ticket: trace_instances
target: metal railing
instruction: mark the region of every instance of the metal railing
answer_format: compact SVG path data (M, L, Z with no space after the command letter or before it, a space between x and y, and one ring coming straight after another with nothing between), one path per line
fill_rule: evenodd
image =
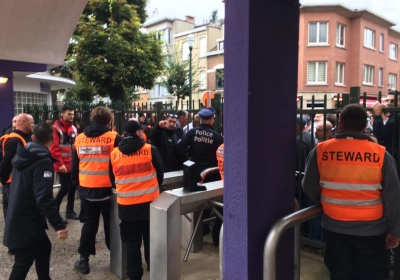
M279 242L283 234L290 228L297 225L321 215L322 209L319 205L315 205L301 210L294 213L286 216L278 220L271 229L266 239L264 247L264 259L263 280L276 280L276 255ZM300 267L299 258L300 252L295 250L295 271L296 271L294 279L300 279ZM300 232L299 227L295 232L295 240L299 240ZM299 244L295 245L295 247L299 247Z

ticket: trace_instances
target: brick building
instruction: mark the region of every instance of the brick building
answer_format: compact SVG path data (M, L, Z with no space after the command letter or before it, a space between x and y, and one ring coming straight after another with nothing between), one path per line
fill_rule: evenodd
M398 59L398 47L400 43L400 32L391 28L396 24L368 10L353 10L337 3L337 5L305 5L300 8L299 43L298 86L298 95L303 96L303 108L309 107L311 103L311 98L314 94L316 102L319 106L323 105L324 94L328 94L328 107L333 105L333 96L337 94L349 93L351 86L361 86L361 92L366 92L371 104L376 99L378 92L386 93L390 89L399 89L398 77L400 73L400 65Z

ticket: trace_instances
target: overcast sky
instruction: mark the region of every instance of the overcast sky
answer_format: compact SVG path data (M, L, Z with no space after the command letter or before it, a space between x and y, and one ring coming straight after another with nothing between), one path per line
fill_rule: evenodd
M212 11L216 9L218 10L219 17L224 18L224 8L221 0L149 0L148 11L150 16L155 11L157 12L147 21L152 21L164 17L184 19L186 14L196 17L196 24L202 24L204 19L208 19ZM316 0L301 0L301 4L320 4L341 3L351 9L357 9L361 10L366 8L372 12L382 16L391 21L396 23L395 29L400 30L400 0L342 0L338 1ZM227 3L229 4L229 0L226 0Z

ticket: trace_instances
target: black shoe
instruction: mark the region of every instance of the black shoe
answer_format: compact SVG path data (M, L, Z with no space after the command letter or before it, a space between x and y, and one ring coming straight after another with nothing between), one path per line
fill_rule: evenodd
M83 274L88 274L90 273L89 260L88 258L81 258L75 262L74 269L75 270Z
M66 218L69 219L75 220L79 220L79 215L77 214L73 211L69 212L66 212Z
M63 218L62 217L62 221L64 224L68 224L68 220Z

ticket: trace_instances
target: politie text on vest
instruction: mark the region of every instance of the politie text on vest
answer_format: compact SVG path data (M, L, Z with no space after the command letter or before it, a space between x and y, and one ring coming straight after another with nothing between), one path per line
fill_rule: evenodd
M206 130L196 130L194 140L196 142L202 142L204 143L213 144L213 141L212 136L213 138L213 133L205 131ZM197 136L198 135L200 136Z

